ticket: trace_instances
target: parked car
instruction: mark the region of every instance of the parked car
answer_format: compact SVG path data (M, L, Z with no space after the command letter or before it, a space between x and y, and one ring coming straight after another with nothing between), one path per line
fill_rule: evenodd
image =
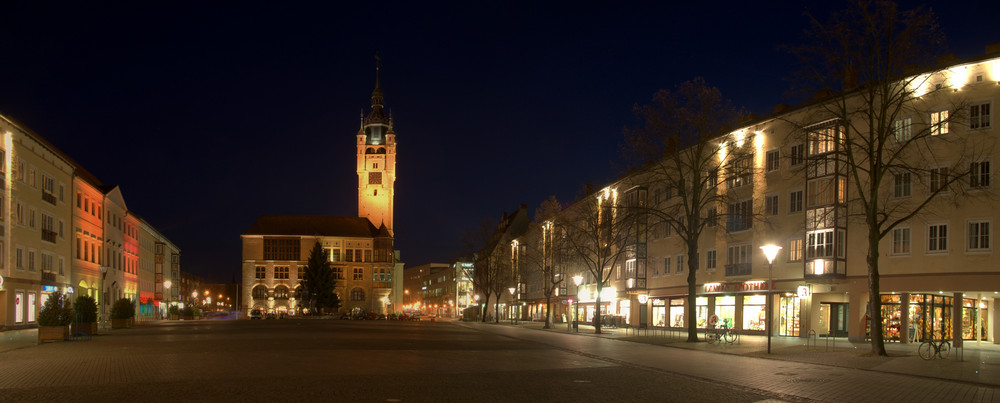
M253 310L255 311L251 311L249 316L251 320L257 320L262 319L262 313L258 310Z

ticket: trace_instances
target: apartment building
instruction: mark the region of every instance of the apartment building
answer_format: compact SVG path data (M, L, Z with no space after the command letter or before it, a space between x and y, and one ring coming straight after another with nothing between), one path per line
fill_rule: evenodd
M696 306L688 306L688 251L674 228L651 215L628 215L635 229L630 242L614 247L626 252L607 268L611 280L598 296L597 280L571 259L562 263L565 276L582 276L580 288L570 284L564 302L574 298L581 306L581 320L591 320L597 310L631 325L686 328L688 310L696 310L697 327L705 328L711 317L746 334L764 334L769 318L774 336L803 337L813 334L865 339L871 330L871 297L880 300L885 340L904 343L926 338L997 342L1000 293L1000 263L993 248L992 223L998 212L991 163L1000 154L991 103L1000 95L1000 55L994 54L948 65L936 72L919 76L913 99L893 123L892 145L910 141L918 131L929 134L912 153L901 156L918 169L892 171L880 185L883 204L895 207L886 217L905 217L904 222L887 232L878 247L881 278L880 295L869 296L867 255L868 230L855 182L858 172L850 172L834 155L847 155L844 125L861 123L836 120L824 106L828 98L751 121L718 139L716 170L703 173L712 180L711 191L725 193L725 200L701 213L710 223L698 240ZM579 200L567 212L592 203L599 210L612 207L661 210L681 200L676 191L640 169ZM759 247L772 244L783 247L771 266ZM902 214L927 198L930 202L912 218ZM857 96L848 94L846 101L850 106L859 102ZM568 219L566 213L552 221L559 232L560 219Z

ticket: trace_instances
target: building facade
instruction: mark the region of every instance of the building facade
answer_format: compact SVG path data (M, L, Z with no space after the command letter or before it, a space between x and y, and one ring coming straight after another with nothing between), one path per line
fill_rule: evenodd
M707 225L699 240L696 262L697 293L694 306L688 306L689 253L674 227L647 214L623 215L632 221L631 239L613 248L623 251L622 258L604 269L611 276L598 301L597 280L571 258L564 263L566 276L582 276L582 285L569 284L565 303L574 298L580 304L581 320L591 321L597 311L630 325L687 328L687 311L696 310L696 327L706 328L711 317L746 334L764 334L769 320L773 336L804 337L813 334L863 340L871 334L872 299L880 301L885 341L905 343L933 338L965 342L999 342L1000 267L993 240L992 224L1000 209L995 199L992 163L999 154L991 103L1000 96L1000 56L995 52L984 57L951 65L918 77L912 99L892 123L893 130L886 144L902 144L924 131L920 150L903 156L914 168L890 172L880 186L881 202L899 209L903 222L887 232L879 245L880 295L869 295L867 253L868 227L855 217L862 216L855 174L847 171L840 156L851 153L844 136L846 124L861 124L832 118L823 99L750 122L718 139L716 170L702 173L712 180L711 191L726 195L721 202L700 213ZM662 210L682 200L676 191L639 170L573 203L647 211ZM759 247L771 244L783 247L771 266ZM928 199L926 206L912 217L901 213ZM570 209L552 221L559 235L560 220L571 219ZM839 98L850 104L860 102L855 94ZM726 158L738 149L748 151L740 158Z
M0 132L3 138L0 154L0 168L3 174L3 189L0 202L0 286L0 330L37 327L37 314L50 294L57 291L67 295L72 302L78 295L92 296L98 303L100 320L106 320L113 298L128 297L137 300L140 284L153 282L154 278L144 279L138 268L142 263L138 254L139 234L134 230L128 238L124 234L125 225L136 224L123 219L127 213L119 188L106 186L71 158L39 135L9 117L0 116Z

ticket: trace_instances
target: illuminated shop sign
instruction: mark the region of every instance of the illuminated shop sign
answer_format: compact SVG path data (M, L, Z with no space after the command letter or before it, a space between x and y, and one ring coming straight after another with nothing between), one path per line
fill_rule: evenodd
M44 285L46 286L42 286L42 290L46 292L54 292L58 291L58 288L56 286Z
M706 283L704 286L704 293L708 294L717 293L746 293L753 292L768 291L771 289L768 285L768 281L746 281L748 282L734 283Z

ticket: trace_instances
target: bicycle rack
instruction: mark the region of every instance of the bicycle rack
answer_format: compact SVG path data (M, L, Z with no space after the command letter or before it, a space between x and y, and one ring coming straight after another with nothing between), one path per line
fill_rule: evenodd
M832 342L832 351L835 351L836 347L836 337L835 335L831 335L831 333L828 333L826 339L826 351L829 352L831 351L831 340Z
M808 333L807 346L808 350L811 343L813 349L818 349L817 342L817 335L814 329L810 329Z

